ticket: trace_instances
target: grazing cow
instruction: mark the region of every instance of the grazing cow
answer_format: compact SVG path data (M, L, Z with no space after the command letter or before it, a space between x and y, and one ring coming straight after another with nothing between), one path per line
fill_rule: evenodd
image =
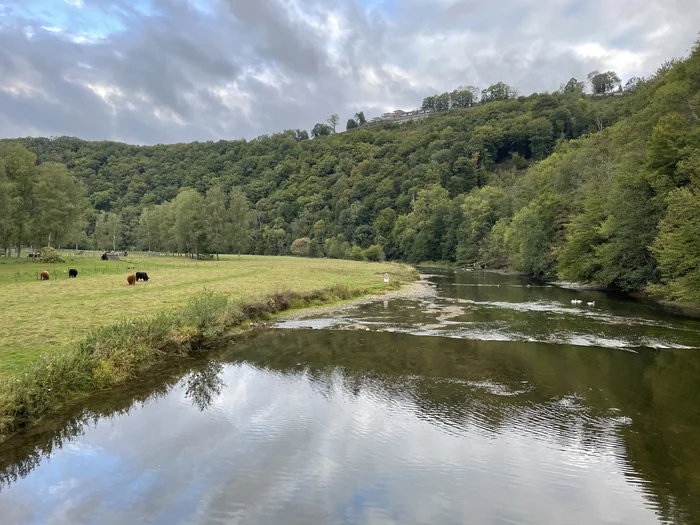
M42 271L40 275L40 277L42 281L51 279L48 271Z
M136 275L132 274L131 274L127 276L127 279L128 285L135 285L136 283Z
M136 279L137 281L142 280L145 282L146 282L150 279L149 278L146 272L136 272Z
M77 269L69 269L69 278L77 278L78 273Z

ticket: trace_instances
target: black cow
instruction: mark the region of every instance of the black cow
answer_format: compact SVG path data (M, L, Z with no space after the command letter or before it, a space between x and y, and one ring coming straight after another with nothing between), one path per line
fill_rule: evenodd
M149 278L146 272L136 272L136 279L137 281L142 280L145 282L146 282L150 279Z
M69 269L69 278L77 278L78 273L77 269Z

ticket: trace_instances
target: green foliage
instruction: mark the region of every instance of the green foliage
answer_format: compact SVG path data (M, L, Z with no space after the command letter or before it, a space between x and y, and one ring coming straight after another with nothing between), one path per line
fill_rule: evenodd
M60 255L54 248L47 246L41 249L41 261L45 263L63 263L64 259Z
M588 79L591 84L594 94L604 94L613 92L615 88L620 87L620 80L616 73L612 71L601 73L594 71L588 74Z
M700 198L695 190L687 188L678 188L670 193L667 199L667 207L666 214L660 223L658 235L653 243L652 250L657 259L663 285L655 290L672 299L695 303L700 302L700 267L698 263L700 259Z
M350 251L349 254L349 258L353 260L360 261L364 260L364 252L361 247L357 246L353 246Z
M325 124L321 123L317 123L311 131L311 136L315 138L332 134L334 130L330 125Z
M373 245L364 250L363 256L365 260L372 262L383 262L386 258L383 248L379 245Z
M310 252L311 244L311 240L307 237L295 239L291 246L290 250L293 255L304 257L308 257Z
M505 244L508 249L510 266L515 270L541 276L553 275L554 260L551 251L551 243L554 231L554 213L555 203L550 200L539 199L531 202L527 206L516 212L505 234Z
M485 102L500 101L504 101L517 97L517 91L513 88L502 82L499 82L490 86L481 92L481 100Z

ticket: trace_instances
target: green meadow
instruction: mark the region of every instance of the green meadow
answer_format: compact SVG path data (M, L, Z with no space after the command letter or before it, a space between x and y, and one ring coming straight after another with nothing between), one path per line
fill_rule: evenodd
M99 328L182 308L190 298L205 290L228 298L241 304L252 303L270 295L284 293L305 294L338 286L346 287L352 296L386 288L382 278L384 271L393 275L390 285L411 280L411 268L396 263L372 263L330 259L309 259L289 257L243 256L222 256L220 261L197 261L183 257L131 255L120 261L102 261L96 252L81 255L63 253L66 263L46 264L25 259L0 259L0 377L14 375L32 363L45 351L77 343ZM127 286L126 276L136 271L147 271L150 281ZM77 279L68 279L68 268L78 269ZM51 276L49 281L39 281L39 275L45 269Z

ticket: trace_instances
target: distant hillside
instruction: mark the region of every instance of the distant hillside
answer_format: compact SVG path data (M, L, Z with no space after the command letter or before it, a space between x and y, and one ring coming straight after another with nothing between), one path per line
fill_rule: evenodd
M687 210L699 208L696 191L700 162L699 54L697 47L688 59L663 66L655 75L628 87L624 97L584 95L580 84L570 82L561 92L516 97L512 91L494 92L490 101L441 112L419 121L370 123L342 133L305 140L305 133L289 131L248 141L226 141L140 147L111 142L92 142L71 138L30 138L18 140L43 163L62 163L84 185L89 206L84 237L72 235L81 245L101 244L108 219L112 221L112 240L117 246L188 252L214 252L238 247L259 254L295 253L336 257L382 257L414 261L437 260L459 261L633 289L655 285L654 290L685 301L699 300L690 290L700 290L697 268L699 231ZM245 222L251 230L232 242L230 206L232 195L240 216L241 197L246 196L251 210ZM220 234L212 232L208 213L219 218ZM189 216L174 231L177 215L187 212ZM195 189L171 203L185 187ZM203 196L214 187L218 188L208 199Z

